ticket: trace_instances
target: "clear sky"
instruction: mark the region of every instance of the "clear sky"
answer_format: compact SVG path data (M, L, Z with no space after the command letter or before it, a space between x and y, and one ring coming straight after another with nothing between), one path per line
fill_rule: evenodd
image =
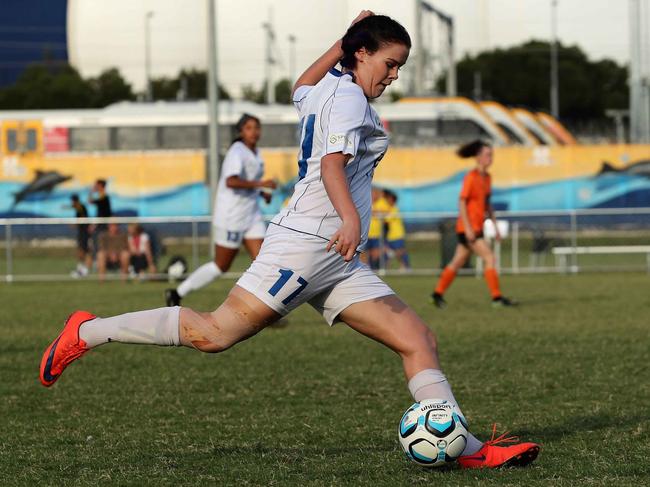
M87 77L111 66L117 66L139 91L144 86L144 36L146 11L152 11L155 15L150 19L152 72L154 76L175 75L181 67L206 68L206 0L112 0L108 2L93 0L69 0L69 39L71 59ZM242 85L250 84L259 89L263 81L265 48L262 24L271 16L275 27L279 60L275 79L289 75L289 34L296 35L296 71L300 72L345 31L348 24L363 7L395 17L413 34L415 1L405 0L217 0L218 18L219 67L221 80L233 94L237 95ZM532 38L549 40L551 33L551 0L430 0L432 4L454 16L457 29L457 57L487 48L511 46ZM562 43L579 45L593 59L608 57L626 64L629 59L629 33L628 0L558 0L558 34ZM433 31L429 41L438 46L440 42Z

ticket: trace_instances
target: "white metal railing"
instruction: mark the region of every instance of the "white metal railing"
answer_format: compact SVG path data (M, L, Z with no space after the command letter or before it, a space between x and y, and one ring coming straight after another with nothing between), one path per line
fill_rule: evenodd
M628 209L596 209L578 210L497 212L497 218L507 219L511 221L511 230L508 239L510 243L510 263L502 261L502 245L495 241L495 251L499 267L502 272L514 273L527 272L562 272L568 268L573 272L577 272L581 269L578 265L578 242L580 230L580 218L601 216L614 217L612 222L616 224L616 217L636 217L636 227L648 232L647 244L650 244L650 208L632 208ZM58 218L0 218L0 231L4 230L4 240L0 242L5 248L5 263L4 282L11 282L17 280L49 280L67 278L69 276L55 275L15 274L13 249L16 239L13 230L22 226L47 225L70 225L108 223L138 223L148 225L187 224L191 227L188 235L191 239L192 267L199 265L199 224L211 224L211 216L172 216L166 217ZM573 250L568 252L566 257L570 259L568 266L544 266L536 265L522 266L519 261L522 254L520 246L522 226L529 219L559 218L568 220L568 224L561 225L561 231L570 244L563 246ZM438 233L434 223L458 217L456 212L409 212L400 215L409 224L432 223L428 230L431 234ZM413 269L413 274L430 274L440 269L433 267ZM391 274L397 272L387 269L382 257L380 274ZM439 238L430 234L427 238ZM273 215L266 215L269 220ZM476 270L480 271L480 263ZM592 266L595 270L599 266Z

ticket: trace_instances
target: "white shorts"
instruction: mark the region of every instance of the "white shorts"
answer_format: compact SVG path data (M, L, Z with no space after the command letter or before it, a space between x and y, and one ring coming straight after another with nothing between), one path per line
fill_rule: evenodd
M267 232L260 254L238 281L237 285L250 292L281 315L285 315L306 301L322 315L331 326L342 311L352 304L394 294L393 290L384 282L366 265L359 261L358 254L351 262L345 262L341 256L332 251L326 252L327 241L318 237L301 233L271 224Z
M241 245L243 240L264 239L266 231L266 224L263 219L261 214L258 212L254 217L250 225L245 230L234 230L216 225L214 225L214 243L222 247L234 249L238 249Z

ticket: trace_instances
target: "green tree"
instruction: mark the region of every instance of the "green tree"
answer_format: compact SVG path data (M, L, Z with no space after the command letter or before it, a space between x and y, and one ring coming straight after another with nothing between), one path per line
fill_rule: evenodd
M265 97L266 88L266 84L264 84L261 90L257 90L251 85L244 85L242 88L242 98L245 100L251 101L255 103L260 103L258 104L264 103L266 96Z
M42 65L33 65L26 69L14 85L5 89L0 92L0 108L7 109L44 109L67 108L83 108L92 106L93 90L81 77L76 69L68 65L53 67L46 67Z
M522 105L535 110L550 111L550 46L548 42L532 40L521 45L506 49L497 49L480 53L475 56L467 56L457 64L458 91L461 96L473 97L475 73L481 73L483 98L495 100L507 105ZM603 118L605 110L609 108L625 108L628 100L627 69L610 60L591 62L579 47L559 45L558 52L559 86L561 117L572 120ZM437 81L438 91L444 91L444 76Z
M93 90L94 94L92 104L95 107L104 107L120 101L133 100L135 97L130 84L126 82L117 68L111 68L102 72L98 77L89 79L88 82Z
M244 85L242 88L242 95L243 99L256 103L261 104L267 103L267 83L265 80L260 89L256 90L252 85ZM293 87L289 79L285 78L278 81L274 86L275 94L275 103L286 104L291 103L291 92Z
M285 78L277 82L275 86L275 98L277 103L284 104L291 104L291 94L293 86L290 80Z
M181 98L194 100L207 99L207 72L194 69L187 70L183 69L179 73L176 78L163 77L152 80L152 90L154 100L172 100ZM220 83L219 88L219 98L222 100L231 100L230 94Z

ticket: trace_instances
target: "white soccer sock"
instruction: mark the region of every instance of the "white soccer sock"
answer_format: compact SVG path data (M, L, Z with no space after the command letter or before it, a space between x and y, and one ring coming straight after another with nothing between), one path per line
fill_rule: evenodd
M408 383L408 388L416 402L426 399L444 399L455 405L460 415L464 416L455 398L445 375L439 369L424 369L412 377ZM478 439L468 432L467 444L462 455L468 455L476 452L484 445Z
M163 346L180 346L179 317L181 307L165 307L156 309L129 313L107 318L97 318L82 324L79 330L79 337L86 342L88 347L92 348L111 341L136 344L151 344Z
M177 291L179 296L183 297L190 293L203 287L210 283L223 273L222 272L215 262L209 262L199 267L178 286Z

